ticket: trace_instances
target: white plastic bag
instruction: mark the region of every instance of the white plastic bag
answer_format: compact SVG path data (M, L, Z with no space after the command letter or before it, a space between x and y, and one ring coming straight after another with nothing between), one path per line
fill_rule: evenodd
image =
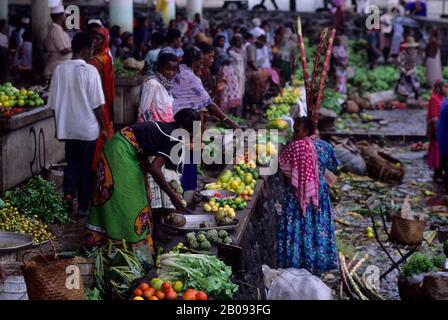
M332 300L332 290L322 281L320 279L304 269L289 268L287 269L270 269L267 265L263 265L262 268L264 276L264 283L267 290L267 300Z

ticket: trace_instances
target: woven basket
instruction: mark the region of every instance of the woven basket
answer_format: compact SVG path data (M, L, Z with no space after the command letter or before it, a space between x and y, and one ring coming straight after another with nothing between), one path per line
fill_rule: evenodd
M367 165L368 176L375 179L386 181L400 181L403 179L405 172L403 164L397 159L389 155L378 150L376 146L362 142L357 144Z
M418 245L422 243L423 239L423 234L425 225L424 221L404 219L398 216L392 216L392 220L391 235L390 233L391 240L399 244L406 245Z
M71 273L66 273L67 267L71 265L76 265L75 257L67 257L59 256L56 260L54 256L47 255L44 260L43 256L38 256L31 258L27 261L23 258L24 265L22 268L23 275L25 279L29 300L84 300L84 290L82 277L79 277L79 289L71 289L67 288L66 283L68 277Z

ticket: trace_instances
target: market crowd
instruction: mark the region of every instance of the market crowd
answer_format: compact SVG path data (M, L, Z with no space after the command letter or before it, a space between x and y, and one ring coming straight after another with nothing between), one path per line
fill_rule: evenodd
M297 36L292 25L277 25L254 18L250 25L225 23L213 24L197 14L190 21L180 14L166 26L160 19L136 18L134 32L122 32L118 26L109 26L101 18L85 21L82 30L70 34L64 29L66 17L64 6L51 8L51 25L45 45L47 57L43 75L49 86L48 104L55 112L57 139L65 141L66 163L63 186L65 199L71 203L77 198L77 214L87 218L87 229L82 242L87 246L101 245L107 239L119 241L124 238L136 248L153 249L153 238L162 238L161 223L163 215L175 211L183 212L185 205L172 186L173 182L182 185L184 191L197 190L198 169L195 164L183 164L170 156L172 148L183 142L173 135L174 130L182 128L192 133L194 121L201 122L204 129L207 118L214 117L234 129L240 128L231 115L262 114L263 100L271 89L276 89L289 83L297 64ZM280 167L287 180L278 230L278 267L304 267L316 274L335 269L338 264L329 186L339 164L331 145L318 138L314 122L309 117L297 117L294 122L294 139L279 156ZM366 48L371 68L384 63L396 65L401 75L395 89L400 96L418 98L419 85L416 73L416 65L425 61L427 74L425 85L435 87L428 109L428 134L431 140L428 162L436 171L437 177L447 177L446 167L448 154L448 84L442 80L439 42L437 29L426 39L408 15L422 15L426 8L417 0L414 6L391 6L381 17L381 29L368 31ZM112 115L115 93L115 67L118 63L143 75L136 123L114 131ZM7 37L4 21L0 22L0 40L1 68L24 77L32 70L29 18L22 18ZM331 55L330 84L341 93L347 93L346 83L349 76L348 39L344 32L344 19L341 1L332 1L334 5L334 24L338 32ZM181 158L193 145L185 145L181 152Z

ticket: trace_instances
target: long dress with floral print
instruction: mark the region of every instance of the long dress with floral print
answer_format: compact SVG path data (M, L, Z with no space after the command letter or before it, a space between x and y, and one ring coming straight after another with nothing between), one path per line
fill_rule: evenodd
M319 177L319 208L315 209L311 204L307 208L305 216L301 213L293 190L290 184L288 183L285 190L281 215L278 227L278 243L277 262L279 268L304 268L314 274L319 275L324 272L338 268L338 262L336 244L334 230L333 211L332 210L328 185L325 179L325 170L336 171L339 164L332 147L327 143L321 140L317 139L315 145L318 157Z

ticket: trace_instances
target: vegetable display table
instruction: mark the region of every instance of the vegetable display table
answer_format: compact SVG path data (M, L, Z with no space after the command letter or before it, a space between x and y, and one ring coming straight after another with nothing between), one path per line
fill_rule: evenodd
M138 107L140 97L140 93L141 85L143 81L143 77L138 77L133 79L129 79L117 78L115 82L115 95L113 111L113 118L114 126L118 129L131 124L135 123L137 119Z
M236 217L239 221L239 225L235 231L230 233L233 240L232 246L234 250L230 250L231 260L236 263L233 265L234 281L240 286L239 290L234 298L237 299L265 299L265 294L263 281L262 264L267 264L275 269L276 265L275 259L276 255L276 231L277 225L276 200L280 199L283 184L280 175L277 174L258 180L255 188L252 200L245 209L236 211ZM168 251L180 242L186 242L185 235L180 234L176 234L165 247ZM223 259L229 258L228 253L223 250L218 253L218 248L213 244L209 253L220 256L222 252L224 256ZM203 211L203 204L201 201L192 211L193 214L208 214Z
M46 166L63 160L65 155L64 144L55 138L55 124L52 110L47 107L39 107L29 111L15 115L7 119L0 119L0 190L7 190L16 186L42 171Z

